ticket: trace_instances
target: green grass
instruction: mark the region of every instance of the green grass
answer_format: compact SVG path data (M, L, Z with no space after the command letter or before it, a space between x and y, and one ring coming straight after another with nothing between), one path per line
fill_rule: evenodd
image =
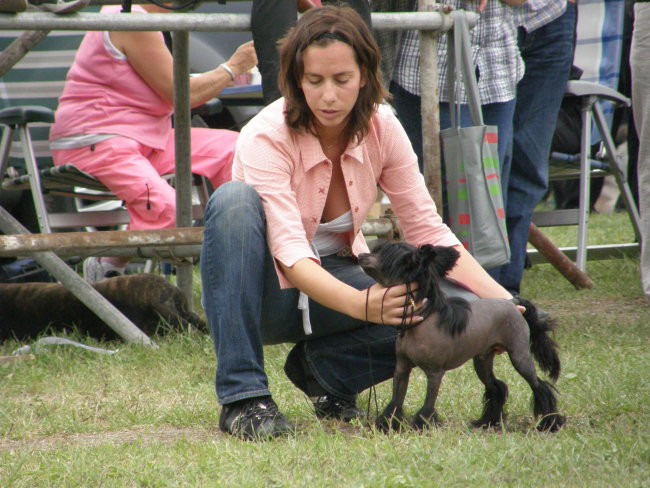
M592 290L575 290L553 267L543 264L526 271L523 286L524 294L555 315L561 323L555 337L562 347L563 372L558 383L560 410L568 416L568 426L555 435L536 433L530 407L530 391L503 355L496 360L496 372L510 387L505 431L487 432L470 429L467 422L479 415L482 389L469 364L446 375L437 406L445 425L427 432L384 435L361 423L349 425L317 421L308 400L293 387L281 371L289 346L269 346L265 351L271 388L281 409L300 429L294 438L262 443L242 442L219 433L217 426L218 413L213 384L215 360L210 337L196 333L175 334L156 339L161 348L154 350L118 343L87 343L121 350L111 357L63 347L51 349L30 359L0 368L0 487L66 486L321 486L384 487L455 486L572 487L650 487L650 307L642 300L637 258L588 262L588 272L595 284ZM624 216L593 216L591 236L596 239L603 228L605 239L627 232ZM414 413L424 397L424 377L419 372L413 375L405 408ZM565 246L573 243L567 229L553 229L553 239ZM379 406L386 403L390 395L390 381L377 386ZM10 342L0 345L0 355L9 355L19 344ZM360 406L367 407L368 391L360 396ZM371 401L371 418L377 414Z

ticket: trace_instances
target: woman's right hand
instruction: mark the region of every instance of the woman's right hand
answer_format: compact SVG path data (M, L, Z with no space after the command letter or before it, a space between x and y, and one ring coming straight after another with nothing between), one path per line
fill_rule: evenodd
M409 288L405 285L399 285L388 288L384 288L378 284L373 285L368 289L363 291L364 299L367 300L366 307L366 315L365 320L372 323L394 326L417 324L423 320L422 316L418 314L424 305L424 301L417 302L412 298L417 290L417 283L411 283Z
M257 57L253 42L254 41L250 41L240 46L239 46L235 52L226 63L232 70L235 76L238 76L247 72L257 65Z

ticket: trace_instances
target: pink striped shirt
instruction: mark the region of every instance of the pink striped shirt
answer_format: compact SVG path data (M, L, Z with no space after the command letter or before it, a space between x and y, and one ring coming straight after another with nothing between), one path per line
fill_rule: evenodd
M233 166L233 179L248 183L256 189L262 199L267 219L267 237L271 253L275 259L287 266L293 266L299 259L308 258L318 261L310 245L321 219L332 174L332 163L324 154L317 137L304 131L294 132L284 122L284 99L280 99L265 108L243 128L237 142ZM354 229L348 236L354 255L369 251L360 229L377 197L378 185L390 200L407 241L416 246L427 243L446 246L458 245L459 241L439 216L418 169L417 160L405 132L388 106L380 106L371 120L369 133L359 145L350 144L341 157L341 167L346 182ZM287 288L292 286L276 265L282 288Z

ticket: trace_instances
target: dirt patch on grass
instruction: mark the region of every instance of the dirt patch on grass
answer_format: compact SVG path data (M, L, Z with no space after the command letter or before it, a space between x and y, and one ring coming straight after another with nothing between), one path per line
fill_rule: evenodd
M643 298L629 299L605 299L599 298L595 301L591 295L583 298L579 298L568 301L546 301L539 306L549 311L555 317L560 320L564 317L580 314L595 315L607 315L614 314L622 319L626 316L637 317L643 314L650 314L650 306Z
M51 436L43 438L19 440L0 439L0 451L21 451L25 450L36 451L45 451L57 449L64 447L90 447L106 445L117 446L125 444L140 443L170 444L182 440L193 442L208 442L216 436L224 435L217 429L164 427L154 429L146 428L124 431L81 434L66 434Z

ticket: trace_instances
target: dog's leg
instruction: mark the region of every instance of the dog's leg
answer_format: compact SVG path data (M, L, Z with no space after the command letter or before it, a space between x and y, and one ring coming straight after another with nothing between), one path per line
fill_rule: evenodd
M536 373L534 363L527 347L523 350L509 351L510 360L517 371L527 382L533 392L533 408L535 417L542 417L537 426L538 431L543 431L556 432L565 422L565 417L559 414L557 410L557 403L555 395L555 388L549 383L538 378Z
M493 371L493 366L494 352L484 356L477 356L473 358L474 367L477 375L485 387L483 412L480 418L472 422L472 426L486 428L500 425L503 417L503 407L507 399L508 391L507 385L495 377Z
M439 390L445 371L441 369L440 370L430 371L426 371L427 379L427 388L425 400L423 406L415 415L412 420L412 427L418 430L422 430L426 427L433 425L438 427L441 423L438 418L437 414L435 410L435 405Z
M411 371L414 366L412 362L403 355L398 353L396 365L393 380L393 394L390 402L376 421L377 428L385 432L392 430L400 430L406 423L403 411L403 405L408 387L409 379Z

